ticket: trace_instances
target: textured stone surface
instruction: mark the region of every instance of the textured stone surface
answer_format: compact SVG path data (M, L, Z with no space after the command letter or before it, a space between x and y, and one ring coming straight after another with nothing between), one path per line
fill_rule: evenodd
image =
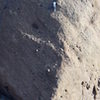
M0 0L0 98L1 100L5 98L9 100L68 100L100 100L100 95L99 97L100 92L99 87L100 89L100 60L99 62L100 54L100 12L100 0L57 0L57 12L53 12L52 5L52 1L50 0Z
M59 17L57 17L57 18L61 24L62 29L65 37L65 40L62 38L64 45L64 50L68 56L70 60L69 66L68 64L67 66L63 59L62 63L60 73L59 71L60 78L58 82L58 87L56 93L56 94L53 99L54 100L96 100L100 100L100 87L98 87L99 85L98 80L100 76L100 58L99 60L100 54L100 30L100 16L99 12L100 8L100 1L98 0L59 0L59 5L61 9L57 13ZM65 91L66 89L67 91L67 92Z

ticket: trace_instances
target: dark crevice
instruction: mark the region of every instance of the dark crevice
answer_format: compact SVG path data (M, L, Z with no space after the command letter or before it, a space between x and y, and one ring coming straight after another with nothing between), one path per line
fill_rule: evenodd
M100 89L100 77L98 80L98 86Z
M32 26L33 28L38 29L39 29L38 25L35 23L33 23Z
M86 84L87 91L88 90L90 89L90 85L88 84Z
M92 92L94 96L94 98L93 96L94 100L96 100L97 90L95 85L94 84Z

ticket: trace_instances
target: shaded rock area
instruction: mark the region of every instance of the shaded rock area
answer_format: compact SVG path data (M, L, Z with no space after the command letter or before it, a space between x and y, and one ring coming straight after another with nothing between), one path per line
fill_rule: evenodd
M52 95L55 91L54 88L57 88L57 79L58 81L57 70L61 69L60 68L62 59L61 51L63 55L63 53L60 48L63 48L63 44L61 40L60 41L57 32L58 32L60 27L60 23L55 19L51 17L52 10L47 8L52 4L51 0L46 1L44 6L44 2L37 0L29 0L31 1L25 0L0 0L0 80L0 94L1 98L0 100L51 100Z

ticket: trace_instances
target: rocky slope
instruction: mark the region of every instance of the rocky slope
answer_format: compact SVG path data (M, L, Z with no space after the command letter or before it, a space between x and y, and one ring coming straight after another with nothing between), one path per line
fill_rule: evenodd
M99 92L100 84L100 65L99 61L100 55L100 33L99 35L100 29L100 0L57 0L57 12L53 12L52 5L52 0L29 0L31 1L25 0L0 0L0 100L59 100L100 100L100 90Z

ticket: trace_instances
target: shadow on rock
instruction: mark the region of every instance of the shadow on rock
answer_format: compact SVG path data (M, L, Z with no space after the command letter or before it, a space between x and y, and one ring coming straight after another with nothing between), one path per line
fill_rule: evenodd
M55 91L54 92L54 88L57 88L57 81L58 79L57 74L57 70L59 70L61 65L62 59L61 54L60 56L60 51L58 52L55 50L50 46L46 44L49 40L57 49L63 48L63 44L59 39L57 33L60 27L60 26L59 22L58 22L50 16L51 13L46 9L48 5L51 4L51 0L46 1L47 5L47 6L43 6L45 5L41 2L24 0L19 0L13 1L15 0L10 0L9 5L9 9L4 10L2 14L2 20L0 32L0 73L2 73L2 79L4 74L5 77L6 75L6 81L13 87L14 91L15 92L11 94L14 98L14 94L18 95L19 96L24 100L51 100L52 95ZM33 40L31 36L36 37L36 40ZM38 42L38 38L46 42L39 41L41 42ZM26 34L27 33L28 35L22 35L21 31ZM5 90L0 89L0 93ZM9 91L7 92L9 95ZM5 94L5 92L2 93ZM14 99L9 99L12 100Z

